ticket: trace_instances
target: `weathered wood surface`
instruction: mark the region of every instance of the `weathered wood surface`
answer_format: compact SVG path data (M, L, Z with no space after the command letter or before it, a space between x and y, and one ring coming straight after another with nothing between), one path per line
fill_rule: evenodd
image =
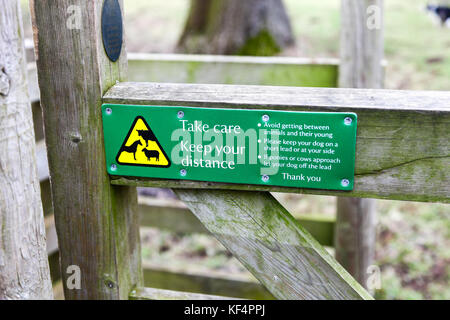
M103 101L109 103L151 105L176 105L202 107L214 107L302 111L321 111L356 112L358 116L355 187L352 192L343 192L289 188L170 180L123 178L112 180L113 184L157 187L254 190L307 193L359 197L450 203L450 133L448 129L450 121L450 92L405 91L389 90L360 89L308 88L256 86L144 83L127 83L117 84L105 94Z
M341 43L340 52L341 64L339 70L339 88L371 88L378 89L383 87L384 81L384 70L380 64L384 57L383 20L383 0L342 0L341 5ZM374 199L352 198L337 197L337 205L335 258L366 288L369 274L367 269L374 263L375 249L376 203Z
M180 201L175 201L171 199L154 199L143 196L138 196L138 202L141 226L146 227L151 227L168 230L173 232L209 234L209 232L184 204ZM320 216L306 216L296 217L296 220L320 243L325 246L333 246L334 230L334 219L324 218Z
M371 199L345 198L337 200L337 213L335 233L335 256L339 263L365 287L367 288L367 280L370 275L369 271L369 267L374 264L376 240L376 205L375 200Z
M140 248L136 189L127 187L111 187L105 164L100 106L102 94L117 81L125 81L127 62L125 50L117 63L111 63L106 56L101 39L100 20L103 1L60 0L57 4L49 0L30 1L31 5L41 98L43 109L56 224L61 255L61 266L64 284L70 275L65 272L68 266L77 265L81 271L81 290L68 290L65 285L65 295L67 299L111 299L128 298L131 288L142 284L142 273L140 267ZM82 28L67 28L67 10L72 4L80 7Z
M193 83L216 84L268 85L319 87L337 87L338 71L338 59L316 59L281 57L250 57L230 56L163 54L129 54L129 81L144 82Z
M252 281L247 278L215 273L209 274L198 272L193 273L188 270L183 270L171 267L160 268L144 263L142 267L144 274L144 282L145 286L172 290L193 292L216 295L220 295L251 299L273 299L272 295L258 281ZM142 227L155 227L176 232L193 233L210 233L184 204L179 205L180 201L153 199L140 196L139 201L139 212ZM306 217L297 220L306 230L310 231L315 238L325 240L324 245L332 245L334 221L311 219ZM58 249L53 216L46 217L47 251L50 256L49 260L53 261ZM51 264L52 277L53 281L59 280L60 275Z
M217 296L201 294L190 293L159 289L151 288L137 288L131 292L130 297L129 295L130 300L235 300L235 299L228 297Z
M175 193L182 200L213 235L278 299L371 299L371 297L334 259L307 231L299 225L291 215L268 192L252 192L212 190L208 191L175 189Z
M341 26L340 49L339 87L346 88L365 88L382 89L384 82L384 68L380 66L384 59L384 0L341 0Z
M266 288L255 279L247 279L249 277L237 276L221 272L191 272L193 271L168 266L163 268L143 263L144 277L144 283L146 287L187 292L224 296L246 299L265 300L273 300L274 298Z
M306 58L280 57L253 57L231 56L202 55L163 54L129 53L128 58L129 80L137 82L197 83L259 85L299 86L306 87L337 87L338 79L339 60L331 58L316 58L312 59ZM29 90L31 101L36 103L40 99L36 67L36 63L28 63Z
M141 195L138 198L138 208L140 219L140 225L146 227L152 227L169 230L173 232L192 233L209 233L205 227L200 222L181 201L176 201L169 199L155 199ZM334 219L325 218L321 216L311 215L296 217L300 224L308 230L318 242L325 246L333 246L334 238ZM49 184L49 174L45 142L42 141L37 143L37 157L38 175L41 182L41 196L45 214L53 214Z
M1 1L0 20L0 177L0 300L13 299L52 299L53 297L46 251L45 230L38 178L37 174L32 113L27 87L26 63L23 40L23 27L19 1L15 0Z
M169 266L162 268L144 263L142 267L145 286L163 289L217 295L221 295L249 299L273 299L273 297L258 281L244 277L238 277L216 272L212 274L209 272L192 272L184 269L177 269ZM61 274L59 268L59 253L53 216L48 216L45 220L47 239L47 252L49 256L49 260L52 282L55 283L61 279Z

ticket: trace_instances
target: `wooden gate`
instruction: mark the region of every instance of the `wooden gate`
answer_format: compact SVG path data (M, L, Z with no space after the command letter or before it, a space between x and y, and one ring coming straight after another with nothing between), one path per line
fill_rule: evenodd
M371 198L449 202L449 118L448 93L352 89L331 89L228 85L147 83L127 82L127 59L125 49L117 62L111 62L105 54L99 28L103 1L60 0L56 6L47 0L32 2L41 103L44 111L45 136L49 160L52 196L61 258L61 267L64 284L68 281L67 267L75 265L81 269L81 290L72 290L65 286L65 297L71 299L209 298L202 296L144 288L140 253L138 210L136 186L171 188L204 225L268 290L275 297L281 299L372 299L369 295L335 260L268 192L275 191ZM266 109L271 110L356 112L359 120L354 191L348 193L277 187L168 180L115 178L107 175L105 161L100 107L103 103L150 105ZM81 28L66 28L67 9L74 4L82 11Z

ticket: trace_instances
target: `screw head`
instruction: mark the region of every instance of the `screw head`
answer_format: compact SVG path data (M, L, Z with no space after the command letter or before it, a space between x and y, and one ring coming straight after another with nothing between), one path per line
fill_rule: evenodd
M263 183L264 182L268 182L270 178L269 175L263 175L262 178Z
M184 177L187 175L187 170L185 169L181 169L180 171L180 175Z
M348 179L344 179L341 181L341 185L344 187L348 187L350 185L350 181Z
M108 108L105 109L105 111L107 115L111 115L112 113L112 109L108 107Z
M114 282L110 280L106 280L105 283L105 284L108 288L113 289L115 286Z
M180 119L184 118L184 114L185 115L183 111L180 111L177 113L177 117Z
M351 125L353 121L354 120L350 117L346 117L344 120L344 124L347 125Z
M269 115L264 115L263 114L262 119L264 122L268 122L270 119Z
M110 168L112 172L113 171L116 171L117 169L117 165L116 164L112 164Z

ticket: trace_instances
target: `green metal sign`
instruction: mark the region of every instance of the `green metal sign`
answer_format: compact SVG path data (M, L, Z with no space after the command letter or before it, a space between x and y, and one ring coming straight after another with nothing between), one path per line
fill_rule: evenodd
M102 108L107 170L110 175L205 181L246 184L337 190L353 190L354 174L357 116L353 113L328 113L206 108L162 106L141 106L104 104Z

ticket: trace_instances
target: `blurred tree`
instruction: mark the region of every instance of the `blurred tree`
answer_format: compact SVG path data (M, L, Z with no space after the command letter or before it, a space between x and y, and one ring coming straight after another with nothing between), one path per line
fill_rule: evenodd
M189 53L218 54L254 55L268 56L276 54L286 47L294 43L291 25L282 0L191 0L191 6L184 31L178 43L178 51Z

